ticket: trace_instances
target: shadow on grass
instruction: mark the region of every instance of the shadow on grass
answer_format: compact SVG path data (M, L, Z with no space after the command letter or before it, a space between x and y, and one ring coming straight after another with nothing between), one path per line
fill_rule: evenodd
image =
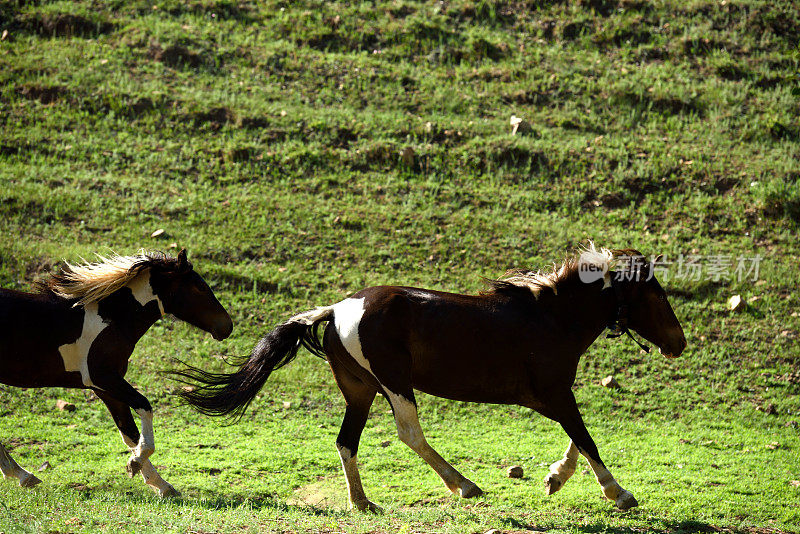
M598 523L587 525L574 525L575 531L586 533L635 534L660 533L679 534L702 533L751 534L781 534L785 531L772 528L750 527L743 528L715 526L704 522L692 520L676 521L660 520L656 524L652 524L648 527L635 526L627 527L610 527L605 523ZM538 531L543 529L534 525L513 519L509 519L508 524L514 528Z

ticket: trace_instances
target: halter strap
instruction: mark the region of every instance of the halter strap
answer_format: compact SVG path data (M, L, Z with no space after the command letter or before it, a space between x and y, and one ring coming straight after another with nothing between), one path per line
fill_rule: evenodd
M630 331L627 326L629 312L628 311L628 305L625 301L618 283L615 283L615 276L611 275L611 286L613 291L616 304L615 309L615 314L607 326L612 332L607 334L606 338L615 339L626 333L645 353L649 353L650 347L637 340Z

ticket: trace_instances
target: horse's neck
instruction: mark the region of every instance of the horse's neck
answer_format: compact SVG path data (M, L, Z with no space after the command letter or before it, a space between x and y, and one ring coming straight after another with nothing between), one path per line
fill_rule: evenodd
M559 289L558 294L555 299L556 316L578 353L582 354L606 328L613 316L615 303L613 293L609 291L603 291L599 283L586 284L582 282L569 288Z
M163 306L158 298L149 287L149 275L145 273L97 303L97 313L105 324L112 325L118 330L124 333L127 338L134 343L143 336L146 332L163 314Z

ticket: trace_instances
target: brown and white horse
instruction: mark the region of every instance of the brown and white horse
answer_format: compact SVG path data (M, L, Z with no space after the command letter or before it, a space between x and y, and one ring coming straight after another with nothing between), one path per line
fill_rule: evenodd
M124 378L135 344L158 319L168 313L212 334L215 339L222 340L229 336L233 327L231 319L206 283L193 269L184 249L174 259L160 253L145 253L126 257L116 256L98 263L75 266L67 264L61 271L39 285L40 293L27 293L0 288L0 383L18 387L59 387L92 389L107 407L132 455L126 465L131 478L140 471L145 482L162 496L177 495L174 487L162 479L148 459L154 451L153 414L150 402ZM16 478L23 487L33 487L41 481L17 464L0 443L0 470L4 476ZM142 429L141 436L131 413L133 409L140 418Z
M214 415L241 415L273 370L293 360L300 345L327 359L346 402L344 419L336 442L347 483L351 508L378 511L379 507L367 499L361 484L356 457L359 440L376 393L381 393L391 404L399 437L436 471L450 490L466 498L481 495L481 490L444 460L426 441L418 420L414 390L461 401L523 405L561 424L571 441L563 458L552 465L544 483L549 494L559 490L575 470L578 453L585 455L606 497L623 510L638 505L634 496L617 483L602 461L595 444L586 429L571 389L580 357L607 326L621 333L632 329L659 347L667 357L678 357L686 345L684 334L660 284L652 277L652 263L631 261L625 271L612 271L619 255L642 257L635 251L596 250L593 246L548 274L517 271L505 279L492 282L489 291L476 296L405 287L383 286L367 288L338 303L293 316L265 336L238 370L231 374L217 374L191 368L178 373L182 378L201 383L201 388L180 394L202 413ZM321 344L317 335L318 326L327 321Z

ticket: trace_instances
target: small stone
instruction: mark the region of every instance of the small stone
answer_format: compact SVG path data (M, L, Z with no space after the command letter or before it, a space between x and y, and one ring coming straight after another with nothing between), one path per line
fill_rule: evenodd
M621 386L618 382L613 376L609 375L601 380L601 384L603 387L612 388L618 388Z
M412 147L405 147L401 152L401 157L405 165L411 167L414 165L415 152Z
M510 119L510 125L512 126L512 130L511 134L515 135L518 133L522 134L530 131L531 127L529 123L523 118L512 115Z
M740 311L746 307L746 304L740 295L734 295L728 299L727 303L729 310L734 311Z
M157 238L165 233L165 230L162 228L158 229L157 229L151 233L151 238Z
M185 385L181 387L181 390L188 393L192 392L196 390L196 387L194 386L189 385Z
M380 446L384 448L388 447L391 443L391 441L387 440L386 441L382 441L380 444Z
M800 487L800 480L793 480L789 482L791 486L796 487Z
M285 409L289 409L292 407L292 403L289 401L284 401L282 404L283 408Z
M39 472L44 471L51 468L52 467L50 463L47 461L43 462L38 469Z
M72 403L62 400L57 400L56 402L56 406L59 410L64 411L72 412L76 410L76 406Z
M524 471L522 467L518 465L508 467L507 472L507 476L510 478L522 478L524 474Z

